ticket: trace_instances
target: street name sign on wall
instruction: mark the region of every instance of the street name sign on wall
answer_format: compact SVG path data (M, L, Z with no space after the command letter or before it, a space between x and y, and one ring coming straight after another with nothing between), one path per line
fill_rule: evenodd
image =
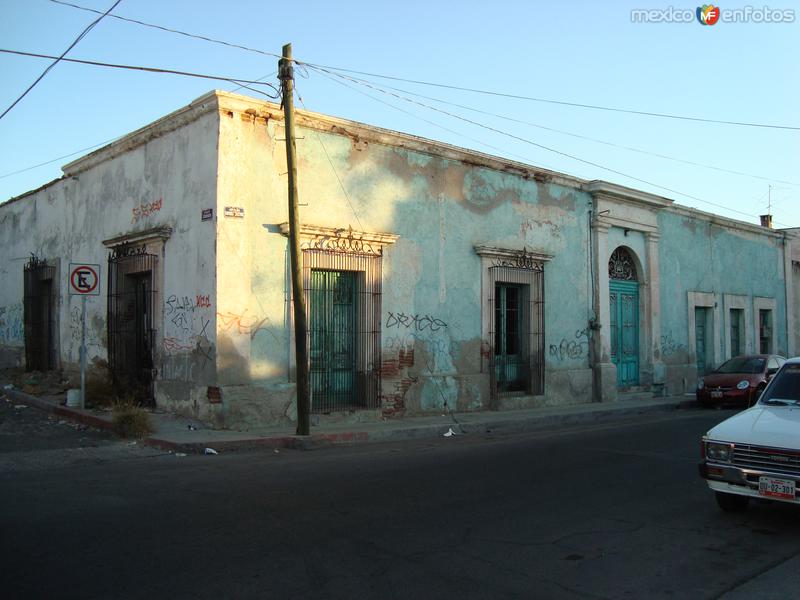
M88 296L91 295L99 295L100 291L100 264L70 263L69 268L69 277L68 286L70 295Z

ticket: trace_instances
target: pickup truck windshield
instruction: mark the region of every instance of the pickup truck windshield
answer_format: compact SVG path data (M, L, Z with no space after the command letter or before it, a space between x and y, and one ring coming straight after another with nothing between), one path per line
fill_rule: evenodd
M777 374L760 399L759 402L763 404L782 405L797 404L800 400L800 364L785 365Z

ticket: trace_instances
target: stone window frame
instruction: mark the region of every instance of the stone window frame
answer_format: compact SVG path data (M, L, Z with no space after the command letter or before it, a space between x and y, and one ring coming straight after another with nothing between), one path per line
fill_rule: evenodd
M770 346L770 354L777 354L777 322L776 318L777 306L777 302L775 298L753 296L753 324L752 331L754 336L754 349L760 353L760 347L755 346L760 340L760 310L767 310L771 311L772 327Z
M744 332L744 340L743 353L748 354L752 353L754 346L753 344L752 313L750 309L748 296L744 295L728 294L723 294L723 316L725 336L724 337L724 360L732 358L732 350L730 334L731 328L730 310L734 309L743 311L744 319L744 323L740 335Z
M710 344L712 352L710 364L714 366L721 364L720 334L721 328L721 312L717 298L717 294L713 292L699 292L687 291L688 309L688 349L693 364L697 363L696 348L696 336L695 307L711 308L713 316L713 336Z
M520 249L515 249L481 245L475 245L474 249L480 260L481 284L481 373L492 375L490 368L494 342L491 338L490 334L494 317L492 310L494 303L495 280L490 272L491 268L501 266L505 268L516 269L515 265L519 264L520 277L512 283L535 286L533 272L541 272L544 278L544 265L554 257L552 255L537 251L531 251L526 248ZM544 295L545 284L543 280L542 285L542 292ZM530 269L537 262L537 270ZM530 277L525 276L526 272L532 273ZM506 392L513 395L519 392ZM544 296L542 302L544 308Z

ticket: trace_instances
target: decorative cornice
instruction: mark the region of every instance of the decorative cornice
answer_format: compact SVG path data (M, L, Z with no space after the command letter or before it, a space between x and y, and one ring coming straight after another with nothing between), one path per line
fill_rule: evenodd
M114 237L103 241L102 243L109 248L123 244L135 244L140 243L144 244L158 240L165 241L170 237L173 231L172 227L168 226L162 226L138 232L134 232Z
M527 250L527 248L519 249L512 249L481 245L476 245L474 248L476 253L483 258L490 260L495 267L504 267L517 268L529 270L542 270L545 262L549 261L553 256L545 253Z
M605 198L616 200L628 201L633 203L650 205L651 207L664 208L672 205L673 201L664 197L652 194L639 190L601 180L593 180L583 185L583 190L598 198Z
M350 228L334 228L312 225L300 225L300 244L302 249L373 255L382 255L383 247L393 244L399 239L400 235L378 232L357 231ZM289 223L281 223L279 227L282 234L288 237L289 233Z

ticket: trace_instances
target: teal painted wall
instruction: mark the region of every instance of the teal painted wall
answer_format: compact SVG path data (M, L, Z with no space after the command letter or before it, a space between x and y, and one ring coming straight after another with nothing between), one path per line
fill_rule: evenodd
M748 296L748 306L751 311L753 296L772 298L776 301L775 321L777 352L785 355L787 350L785 283L783 268L783 245L780 239L724 227L699 219L695 219L669 212L659 214L660 244L661 334L661 351L664 362L676 364L688 362L687 353L691 353L687 320L688 305L687 292L712 292L718 295L717 301L722 308L723 294ZM728 335L723 326L723 331L714 333L718 336Z
M413 149L360 141L350 136L301 128L298 171L301 219L306 224L400 235L396 243L384 249L382 308L382 361L384 376L384 395L401 395L404 410L427 412L447 407L472 410L488 406L489 375L484 366L485 344L482 334L481 260L473 247L483 245L540 252L554 257L545 265L545 362L547 371L543 403L556 404L591 400L591 375L585 331L589 319L588 214L592 197L576 188L558 184L498 162L505 170ZM221 171L236 187L236 204L246 206L250 230L250 249L240 250L255 258L269 251L274 259L261 261L248 286L253 299L274 298L285 289L284 237L266 233L262 224L286 221L284 171L282 128L270 122L268 127L274 150L263 153L264 141L249 133L250 125L231 118L223 121L223 135L236 142L226 148ZM252 382L285 381L289 328L274 327L269 335L252 336L231 359L231 364L247 364ZM273 326L285 322L283 303L252 302L252 312ZM412 317L436 319L436 330L400 324ZM409 349L414 349L413 365L408 364ZM262 201L266 189L271 201ZM230 302L242 302L238 293Z

